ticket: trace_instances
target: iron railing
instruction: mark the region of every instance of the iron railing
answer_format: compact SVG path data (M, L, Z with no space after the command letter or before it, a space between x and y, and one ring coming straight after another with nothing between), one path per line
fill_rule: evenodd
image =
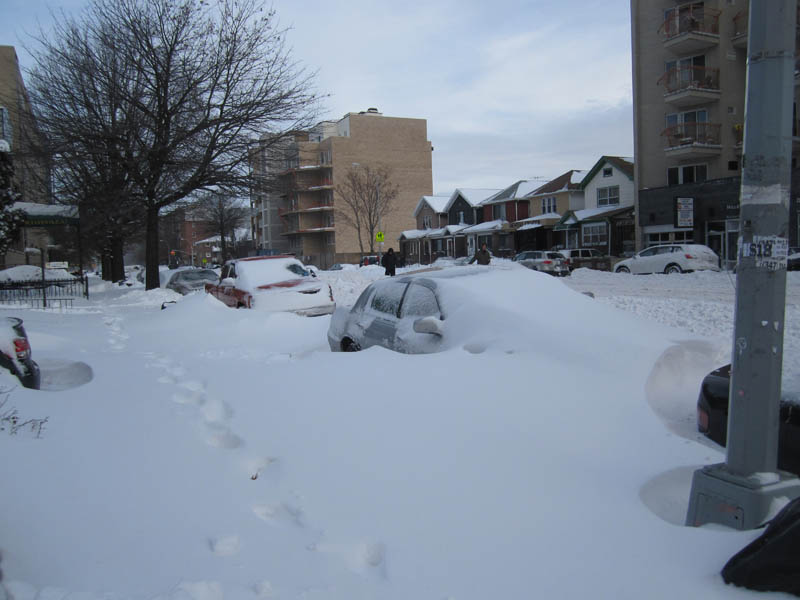
M719 123L697 122L689 122L668 127L660 134L666 139L666 147L670 148L696 144L709 145L720 145L720 130L721 126Z
M667 11L665 20L661 27L665 40L671 39L680 35L690 33L719 34L719 21L720 11L705 6L703 2L694 2L681 5Z
M0 304L8 304L26 306L33 308L72 308L74 298L82 296L88 299L88 278L84 276L69 279L45 280L9 280L0 282Z
M684 90L695 89L719 91L719 68L699 66L685 66L672 68L666 71L659 80L658 84L663 85L668 93Z

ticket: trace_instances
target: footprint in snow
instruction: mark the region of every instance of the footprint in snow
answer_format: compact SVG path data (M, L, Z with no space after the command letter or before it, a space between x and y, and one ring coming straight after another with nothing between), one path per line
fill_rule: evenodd
M323 543L311 545L308 550L337 556L345 562L349 568L355 572L364 574L373 573L384 579L388 579L387 550L384 542L360 542L352 544Z
M218 556L231 556L239 553L241 545L240 538L236 535L232 535L209 540L209 546L212 552Z
M281 502L269 505L266 504L253 506L252 510L257 517L271 524L291 524L298 527L305 527L305 517L303 509L297 504L293 504L288 502Z
M211 446L226 449L235 449L241 447L244 443L242 439L227 428L210 428L211 430L206 439L207 443Z

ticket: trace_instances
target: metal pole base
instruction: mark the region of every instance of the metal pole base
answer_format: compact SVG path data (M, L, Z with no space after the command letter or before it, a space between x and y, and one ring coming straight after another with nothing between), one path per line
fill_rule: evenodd
M790 473L779 471L772 473L755 474L747 477L733 474L728 470L725 463L707 466L694 472L689 505L686 522L687 526L699 526L709 523L715 523L741 530L755 529L765 524L789 501L800 496L800 479Z

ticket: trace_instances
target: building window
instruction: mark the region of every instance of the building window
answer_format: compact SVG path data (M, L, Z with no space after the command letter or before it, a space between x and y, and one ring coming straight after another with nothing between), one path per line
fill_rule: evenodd
M432 227L432 219L431 215L424 215L423 218L423 229L431 229Z
M668 185L677 185L687 183L704 182L707 178L707 165L702 164L700 165L688 165L668 168Z
M588 224L582 226L582 245L587 246L598 246L607 244L607 228L605 223L599 223L597 224Z
M652 233L648 234L646 245L649 246L672 243L693 243L694 238L692 229L685 231L679 231Z
M465 222L465 215L464 211L459 211L458 214L458 224L464 224Z
M493 219L498 220L506 220L506 208L505 203L501 203L492 205Z
M557 201L556 197L547 197L541 199L542 214L557 213Z
M619 186L610 186L597 189L597 206L613 206L618 205L620 201L619 192Z
M326 236L326 242L328 246L334 246L335 244L335 234L333 233L327 233Z
M331 211L330 213L326 214L325 219L326 227L333 227L334 225L334 215Z
M602 175L604 177L611 177L613 174L613 169L610 167L605 167L607 168L603 168Z

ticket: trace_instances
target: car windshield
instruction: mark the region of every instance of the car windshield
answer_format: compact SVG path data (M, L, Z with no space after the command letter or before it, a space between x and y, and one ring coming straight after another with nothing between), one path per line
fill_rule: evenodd
M564 257L560 253L556 252L548 252L547 254L547 258L552 259L563 259Z
M192 282L193 281L217 281L217 276L215 272L211 270L191 270L177 274L176 281L179 280Z

